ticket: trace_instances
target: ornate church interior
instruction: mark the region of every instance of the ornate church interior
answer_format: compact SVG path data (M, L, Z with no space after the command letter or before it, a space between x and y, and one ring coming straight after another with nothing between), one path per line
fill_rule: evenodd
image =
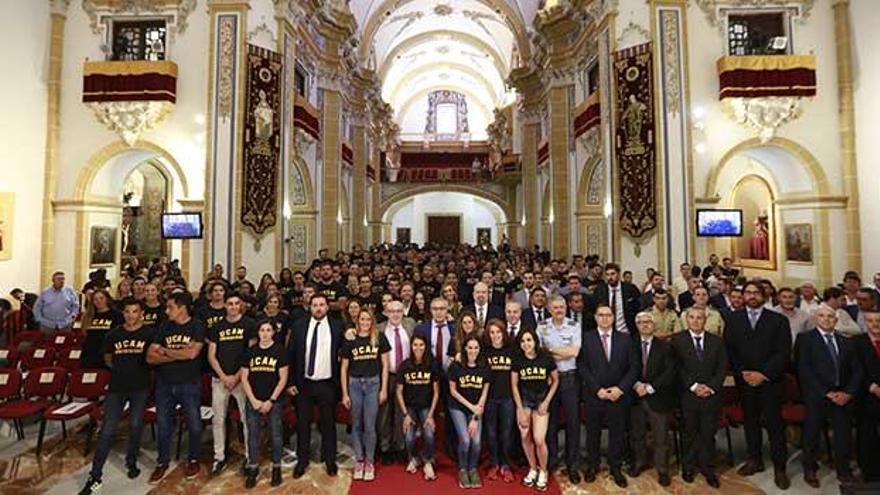
M499 433L483 424L482 492L623 493L625 485L639 493L830 493L853 486L880 489L880 478L864 454L880 446L880 144L879 116L880 54L880 3L873 0L0 0L2 93L0 195L0 493L76 493L96 480L104 493L228 493L245 488L249 458L252 404L242 388L225 390L208 352L219 345L207 320L202 361L202 437L193 437L184 412L169 412L178 426L169 467L160 412L151 392L140 450L140 477L133 476L124 445L132 431L125 411L103 469L90 470L106 417L105 391L75 394L106 376L114 395L108 327L89 339L102 292L112 303L121 330L128 297L146 300L144 284L159 292L160 320L178 292L193 296L196 315L230 306L212 295L217 279L259 318L269 315L266 285L275 285L289 329L289 377L315 377L296 357L296 309L303 313L302 358L314 366L315 303L302 298L310 283L359 339L359 314L348 303L371 304L373 328L390 336L388 300L401 300L416 329L430 348L433 303L451 283L450 323L470 306L483 346L493 346L475 287L487 286L500 323L521 291L520 311L537 311L527 274L546 295L546 313L531 320L563 388L575 378L574 409L551 402L550 471L523 457L518 392L510 399L509 431L520 459L509 483L491 448ZM592 406L586 342L603 327L599 313L610 305L618 329L640 357L638 316L650 315L660 337L656 291L668 294L675 339L694 331L681 297L693 305L699 288L707 289L706 332L717 335L729 362L711 453L719 476L693 468L697 454L686 412L669 413L671 486L660 468L618 472L613 406L598 429L607 462L590 484ZM375 482L363 481L367 464L349 438L364 427L341 402L337 405L338 461L319 460L316 433L309 470L297 477L300 400L285 393L262 404L285 403L283 486L268 483L274 428L263 449L263 473L253 493L446 493L479 485L459 479L461 455L440 440L455 436L449 410L437 418L437 481L406 473L406 458L376 463ZM786 315L785 369L753 386L734 336L739 316L751 308ZM559 298L569 311L560 317L583 327L571 356L549 345L552 305ZM217 405L218 385L237 405L223 429L231 461L217 472ZM834 374L812 409L805 374L816 352ZM333 379L348 367L345 338L334 334ZM811 353L809 335L826 329L844 340ZM51 370L66 380L53 395L37 391L54 380L38 374ZM639 457L627 419L625 464ZM54 410L69 403L87 403L67 421ZM195 438L204 444L196 467L185 464ZM569 441L568 415L582 415L578 437ZM625 304L614 296L624 282L638 290ZM396 409L398 375L381 401ZM93 366L67 364L82 353L98 353ZM421 318L409 313L411 293L421 294ZM440 410L459 397L442 384ZM45 315L62 308L73 305L66 322ZM761 452L761 424L767 426L766 471ZM754 307L747 292L755 283L764 291ZM564 458L574 440L581 467ZM391 365L403 343L389 339ZM148 481L150 470L165 465L167 474ZM256 350L261 345L256 324L248 333ZM708 329L715 311L725 333ZM452 360L470 366L464 346ZM851 406L836 401L853 386ZM513 329L510 343L519 353L521 336ZM643 400L635 384L623 396ZM689 379L677 396L692 395Z

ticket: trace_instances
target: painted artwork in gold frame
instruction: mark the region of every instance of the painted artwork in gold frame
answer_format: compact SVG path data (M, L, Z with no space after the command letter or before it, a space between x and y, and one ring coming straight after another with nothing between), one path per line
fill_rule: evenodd
M797 224L787 224L784 229L785 233L785 245L786 253L785 258L787 262L802 264L813 264L813 239L812 224L806 223L799 223Z
M732 239L732 249L733 257L740 266L768 270L775 270L777 258L776 247L776 226L774 212L774 199L772 190L766 180L756 175L748 175L740 180L734 188L731 198L731 207L741 209L743 213L743 236Z
M0 192L0 261L9 261L12 257L13 240L14 202L14 192Z

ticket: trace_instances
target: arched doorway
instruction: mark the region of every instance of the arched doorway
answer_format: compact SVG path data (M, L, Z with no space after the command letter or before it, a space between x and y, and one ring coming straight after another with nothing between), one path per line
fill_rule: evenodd
M505 227L507 222L506 204L487 193L439 190L418 190L428 188L418 188L408 194L396 195L384 203L381 209L382 221L387 227L383 241L391 242L410 242L421 244L431 241L454 244L459 242L474 245L480 243L497 245L500 241L502 234L506 235Z
M144 265L148 260L169 255L170 245L162 239L161 224L161 214L167 210L170 197L169 179L164 175L161 165L152 160L147 160L133 169L124 182L122 192L123 207L121 229L121 263L123 267L133 258L137 258L140 265Z
M727 152L707 176L706 196L698 201L701 207L733 208L743 210L743 238L700 238L697 243L697 259L706 259L710 253L732 257L743 269L745 275L767 277L779 283L794 284L808 279L823 285L832 283L831 240L834 214L843 218L844 200L830 194L829 183L822 167L811 153L797 143L779 137L765 143L753 139L739 144Z

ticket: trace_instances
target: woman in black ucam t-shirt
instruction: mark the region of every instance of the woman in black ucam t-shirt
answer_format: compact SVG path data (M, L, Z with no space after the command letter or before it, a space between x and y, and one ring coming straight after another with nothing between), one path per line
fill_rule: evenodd
M290 327L289 314L283 308L283 299L281 295L277 294L273 294L266 297L265 304L262 311L256 314L257 321L261 321L271 319L275 324L275 332L274 339L286 348L289 341L289 325Z
M375 477L374 456L377 438L376 433L376 423L379 406L387 400L388 373L390 344L384 334L379 332L373 314L367 310L361 310L357 317L355 339L344 341L341 353L342 360L340 373L341 379L343 405L351 411L352 430L351 434L355 455L354 480L372 481Z
M144 286L144 318L143 316L144 326L150 327L164 322L166 318L165 310L165 306L159 297L159 289L155 284L149 283Z
M547 490L548 476L547 469L548 453L546 438L549 420L549 407L557 389L559 380L554 359L545 351L541 349L537 335L533 329L522 328L517 337L519 352L513 363L511 379L513 399L516 405L517 420L521 435L523 449L529 464L529 471L523 481L526 486L533 486L541 491Z
M439 374L432 361L425 337L416 333L410 339L410 357L402 363L397 373L396 396L397 405L403 413L403 430L409 460L406 471L413 474L418 470L419 459L416 453L416 443L418 430L422 432L423 446L421 460L426 481L436 480L433 464L435 423L433 417L439 398Z
M477 470L481 444L482 418L490 387L490 372L481 353L481 343L475 332L471 332L462 342L461 362L455 362L448 368L449 392L452 399L449 410L458 440L457 454L459 486L463 488L480 488L482 483Z
M508 483L513 482L514 478L510 466L509 455L512 449L512 440L515 412L511 392L511 370L513 353L510 344L510 339L504 320L492 319L486 324L484 356L491 371L490 391L485 410L485 418L490 467L486 478L491 481L502 479Z
M107 291L103 289L98 289L91 295L91 307L84 321L85 338L83 344L82 367L86 369L99 368L107 368L103 357L102 350L104 340L113 328L122 325L124 321L121 313L114 307L112 299Z
M250 488L255 487L258 471L262 417L267 416L271 431L272 453L272 471L271 486L281 485L282 428L281 424L282 404L279 400L287 383L288 365L284 346L275 340L276 327L273 320L262 320L258 325L258 343L249 349L241 371L242 384L247 398L246 413L248 428L248 458L245 487Z

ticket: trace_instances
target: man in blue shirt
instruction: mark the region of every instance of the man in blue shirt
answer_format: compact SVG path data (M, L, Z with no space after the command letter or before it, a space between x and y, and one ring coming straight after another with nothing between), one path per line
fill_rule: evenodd
M65 277L64 272L58 271L52 275L52 285L44 290L36 301L34 308L34 317L39 324L42 332L49 334L58 331L70 331L79 312L79 306L78 299L74 291L69 287L64 287Z

